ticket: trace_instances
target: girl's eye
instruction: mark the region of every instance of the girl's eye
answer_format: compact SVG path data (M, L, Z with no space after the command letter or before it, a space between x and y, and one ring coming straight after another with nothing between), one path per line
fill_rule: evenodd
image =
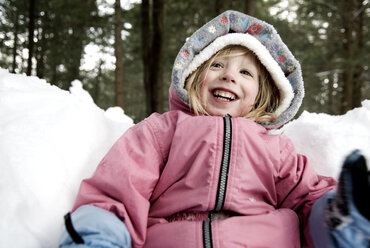
M214 63L210 66L213 67L218 68L222 68L222 64L220 63L216 63L218 62Z
M241 70L240 73L241 73L248 76L252 76L250 72L249 74L249 71L245 70Z

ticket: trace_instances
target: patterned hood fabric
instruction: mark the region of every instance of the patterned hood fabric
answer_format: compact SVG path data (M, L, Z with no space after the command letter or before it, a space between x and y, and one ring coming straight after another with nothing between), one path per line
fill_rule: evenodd
M187 77L203 63L219 50L226 46L231 44L244 46L253 51L269 72L280 92L281 98L280 104L275 113L278 117L276 121L271 123L260 123L267 128L271 128L280 126L292 119L297 112L301 104L304 94L303 82L300 64L294 57L282 40L272 25L258 19L236 11L229 10L221 14L197 30L192 36L188 38L178 54L175 61L172 73L172 86L176 94L186 105L190 106L188 94L184 87L184 83Z

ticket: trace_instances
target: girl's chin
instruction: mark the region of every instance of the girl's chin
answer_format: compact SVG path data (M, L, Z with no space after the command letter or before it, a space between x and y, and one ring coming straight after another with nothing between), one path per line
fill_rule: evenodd
M234 113L232 113L234 112L227 109L211 109L206 111L208 112L208 113L213 116L224 116L228 114L232 116L233 116Z
M212 116L224 116L228 114L232 116L233 117L241 117L246 115L250 110L248 111L239 111L241 112L235 111L235 108L216 108L212 107L214 108L206 108L207 113Z

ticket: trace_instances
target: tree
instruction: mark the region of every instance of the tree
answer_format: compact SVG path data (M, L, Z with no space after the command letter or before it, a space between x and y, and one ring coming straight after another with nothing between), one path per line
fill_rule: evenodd
M122 33L122 19L121 15L122 9L121 10L120 0L116 0L115 3L115 18L114 25L115 33L114 31L115 42L114 46L115 50L116 65L115 70L115 104L120 107L124 108L123 81L123 74L122 49L123 45L121 33Z
M18 41L19 23L19 13L18 9L16 9L13 14L14 14L14 27L13 34L14 38L13 40L12 57L12 67L11 72L14 73L16 72L16 66L17 68L16 61L17 57Z
M342 97L342 101L341 112L344 113L353 108L361 106L361 96L362 80L363 68L359 59L361 56L363 46L364 26L363 27L364 12L366 9L366 5L363 5L363 0L342 0L342 11L341 9L342 24L344 29L342 41L343 49L343 63L345 70L343 71L344 91Z
M33 50L34 44L34 37L35 17L35 1L37 0L30 0L29 11L29 17L28 34L29 32L28 39L28 60L27 75L31 75L32 69Z
M46 25L41 26L41 24L37 28L37 45L35 50L36 66L36 75L40 78L44 78L45 76L45 64L46 54L48 43L47 37L46 37L48 32L47 29L48 29ZM48 21L47 12L40 12L39 19L39 23L44 24L48 23Z
M294 38L288 40L298 52L297 55L302 63L303 73L305 81L305 86L307 94L304 100L304 105L307 110L319 112L326 112L330 114L343 114L350 109L360 105L361 100L364 99L364 95L360 96L360 93L365 90L365 83L366 77L363 73L368 62L369 44L363 42L365 36L369 33L363 22L368 23L369 19L369 13L365 2L355 0L338 2L334 0L317 1L298 0L297 17L294 21L293 29L295 34ZM357 103L352 102L355 98Z
M163 52L164 28L163 18L164 18L164 0L153 0L153 29L152 52L152 63L151 68L152 82L154 87L155 97L154 96L155 104L155 111L161 113L163 112Z
M20 73L25 72L30 75L36 68L36 75L64 89L68 89L72 80L77 79L81 79L79 75L82 55L84 47L90 38L87 35L90 26L97 13L97 8L94 1L90 1L86 2L81 0L72 1L46 0L34 0L30 1L22 0L11 0L0 3L2 11L1 16L0 30L6 35L0 38L3 45L0 49L2 54L0 65L3 67L9 67L14 72ZM22 56L26 48L28 51L28 58Z
M254 16L255 16L256 12L256 0L244 0L245 2L245 8L244 12L249 15Z
M215 11L216 15L218 15L225 11L226 10L225 1L223 0L216 0L215 3Z
M164 22L163 18L164 12L164 0L154 0L152 6L148 0L143 0L141 8L142 26L142 47L143 53L144 75L144 82L146 97L146 101L147 113L148 115L154 112L164 112L163 103L163 34Z
M141 21L142 21L141 25L142 29L141 32L142 34L141 39L142 47L143 73L143 78L145 90L146 100L146 110L148 115L155 111L154 108L155 105L154 100L154 96L150 78L151 77L150 73L151 61L151 39L150 16L150 4L149 0L142 0L141 9Z

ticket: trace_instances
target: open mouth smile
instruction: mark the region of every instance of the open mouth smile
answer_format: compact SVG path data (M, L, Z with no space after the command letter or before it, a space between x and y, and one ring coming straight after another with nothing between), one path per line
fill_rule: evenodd
M231 92L218 89L217 89L212 92L212 93L214 97L222 101L226 101L229 102L233 101L237 99L237 96Z

